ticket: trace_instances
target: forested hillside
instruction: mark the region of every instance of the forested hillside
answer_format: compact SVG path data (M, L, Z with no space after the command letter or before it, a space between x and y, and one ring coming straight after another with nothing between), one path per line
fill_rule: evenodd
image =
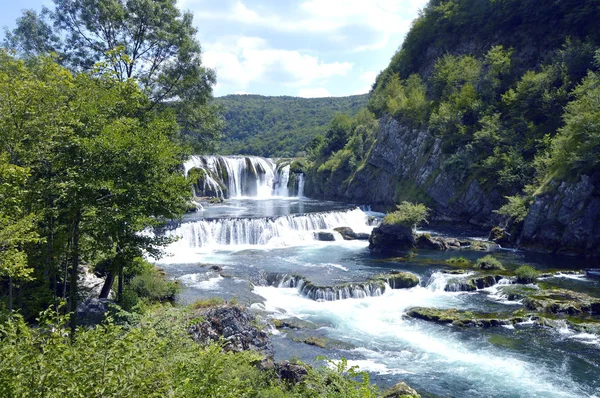
M311 175L313 194L329 197L344 197L390 205L406 199L423 201L432 207L436 218L474 223L479 225L510 224L514 239L555 250L566 245L580 252L597 251L598 232L588 223L600 216L598 197L600 146L600 36L595 26L600 14L600 4L594 0L553 2L515 1L432 0L414 23L402 46L378 78L366 110L359 112L360 117L333 120L326 135L313 141L311 156L315 161Z
M213 103L221 105L226 122L223 134L224 138L218 152L222 154L233 154L256 155L268 157L290 157L303 155L304 148L317 134L325 132L329 122L336 113L354 114L367 103L367 94L358 96L318 98L278 97L270 97L255 95L232 95L216 98Z

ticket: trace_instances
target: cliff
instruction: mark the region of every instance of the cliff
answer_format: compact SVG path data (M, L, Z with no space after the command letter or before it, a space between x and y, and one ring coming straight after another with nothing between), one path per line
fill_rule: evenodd
M426 130L414 129L401 125L397 120L388 117L380 119L380 127L377 139L364 166L355 173L345 194L346 198L357 202L388 206L405 200L425 202L433 211L431 220L469 223L480 226L490 226L494 215L493 210L501 206L504 198L494 189L487 193L476 178L464 175L461 170L443 166L450 155L442 154L442 139L434 136Z

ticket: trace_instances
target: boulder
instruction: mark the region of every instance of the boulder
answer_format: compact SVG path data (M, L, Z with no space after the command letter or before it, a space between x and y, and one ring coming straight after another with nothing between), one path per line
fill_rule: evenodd
M517 311L513 313L486 313L460 310L452 308L450 309L441 309L420 307L416 307L409 310L406 315L413 318L424 320L441 324L451 324L455 326L466 327L481 327L485 328L494 327L505 325L512 325L533 318L538 319L530 314L522 311Z
M299 364L295 364L288 361L282 361L274 365L275 369L280 380L293 384L296 384L302 381L308 374L307 365Z
M401 225L383 224L378 227L374 228L369 239L369 249L374 252L378 252L383 253L409 250L415 246L415 237L411 228Z
M511 236L504 228L498 227L493 227L490 232L489 235L488 239L491 241L500 245L505 245L510 243L510 240Z
M196 322L189 327L188 331L194 340L199 343L204 345L224 339L226 343L223 347L224 351L240 352L246 350L253 350L263 353L268 359L274 355L274 348L266 333L255 326L255 318L248 310L234 305L223 305L221 306L200 309L194 313Z
M103 322L107 313L110 311L109 304L115 303L112 300L95 298L88 298L88 299L80 303L77 307L75 314L78 325L87 326L92 326L97 325Z
M399 382L389 389L383 392L383 398L421 398L417 391L412 388L403 382Z
M370 236L369 234L365 233L360 233L354 232L351 228L347 227L337 227L339 228L334 228L334 231L338 232L343 238L345 240L368 240Z
M335 241L335 237L334 237L333 233L329 232L319 231L320 232L315 232L314 235L315 239L319 241Z

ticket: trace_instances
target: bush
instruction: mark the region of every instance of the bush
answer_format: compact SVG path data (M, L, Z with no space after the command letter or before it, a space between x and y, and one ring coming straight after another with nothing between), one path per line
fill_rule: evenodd
M219 297L210 297L212 298L196 300L192 305L191 303L191 308L196 309L201 309L213 307L217 306L222 305L225 303L224 299L223 299Z
M429 209L422 203L415 204L405 201L404 201L399 205L397 206L397 210L386 215L383 220L383 224L394 225L402 225L409 228L416 228L416 226L422 222L427 222L426 219L429 213Z
M517 277L517 283L534 283L539 275L538 271L534 268L530 266L525 265L520 267L514 272Z
M476 267L483 270L503 270L505 269L501 262L492 256L491 255L487 255L477 260Z
M166 301L173 301L179 289L178 283L167 279L167 278L156 270L152 269L153 270L145 270L140 274L134 277L131 281L128 288L132 291L136 293L139 298L144 298L150 301L157 301L161 302Z
M472 262L464 257L460 256L462 257L453 257L447 260L446 259L446 263L454 266L466 267L470 267L474 264Z

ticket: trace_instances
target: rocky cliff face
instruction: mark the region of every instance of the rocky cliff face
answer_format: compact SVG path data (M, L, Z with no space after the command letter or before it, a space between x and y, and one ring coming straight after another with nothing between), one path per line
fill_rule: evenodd
M600 256L600 172L592 176L582 176L578 181L570 182L555 182L551 183L547 193L535 197L523 225L523 229L518 242L519 246L556 252L566 252Z
M492 226L494 215L493 210L499 208L505 200L495 189L487 193L476 179L464 176L463 170L457 170L445 165L448 155L442 153L442 140L423 130L412 129L402 125L392 118L381 118L380 128L377 140L372 149L365 166L355 174L346 192L346 198L359 202L383 205L391 205L404 200L425 202L433 211L431 219L441 221L466 222L480 226Z

